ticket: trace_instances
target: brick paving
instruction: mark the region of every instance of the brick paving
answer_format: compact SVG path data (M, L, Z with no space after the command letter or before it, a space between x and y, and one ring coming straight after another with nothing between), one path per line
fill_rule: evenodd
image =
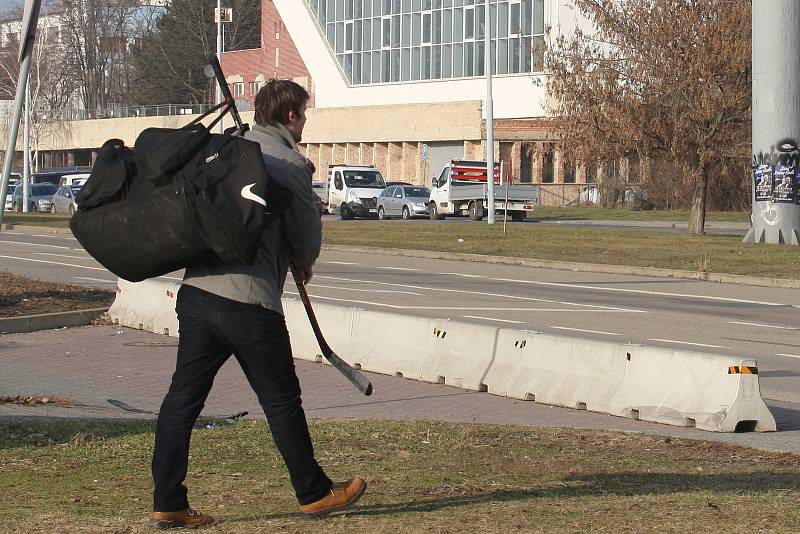
M177 339L117 326L91 326L0 336L0 396L33 395L51 395L72 400L76 405L65 407L50 405L24 406L0 403L0 420L12 417L80 417L113 418L152 417L134 414L108 404L107 399L117 399L136 407L156 412L167 387L174 364ZM609 429L720 441L765 449L800 452L800 407L788 403L768 402L778 423L778 433L721 434L631 420L607 415L560 408L383 375L369 374L376 392L370 397L363 397L334 369L328 365L297 360L296 364L302 387L305 411L310 418L352 418L442 420L457 422L504 423L537 426ZM203 413L207 416L223 416L247 410L251 417L263 417L263 413L233 357L221 368Z

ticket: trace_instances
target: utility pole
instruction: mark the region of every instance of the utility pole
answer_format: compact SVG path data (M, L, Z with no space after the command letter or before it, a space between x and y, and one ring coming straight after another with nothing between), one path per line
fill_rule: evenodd
M489 0L485 0L484 31L485 47L484 66L486 81L486 93L485 102L486 118L485 122L486 136L487 184L487 218L488 224L495 224L495 198L494 175L494 151L493 118L492 75L491 36L491 13Z
M24 6L19 58L20 67L14 102L14 115L10 125L2 177L0 177L0 231L2 231L3 214L8 184L14 157L24 94L27 80L29 76L32 52L40 10L41 0L26 0Z
M25 82L25 95L23 133L23 204L25 212L29 211L30 181L30 111L31 102L30 91L30 75Z
M798 191L797 170L800 163L800 100L797 96L800 78L800 4L795 0L752 0L752 135L753 173L751 227L742 241L749 243L773 243L800 244L800 198Z
M217 8L216 12L217 24L217 56L220 66L222 66L223 38L222 37L222 22L223 16L221 4L221 0L217 0ZM216 104L220 104L223 99L221 87L217 83L216 90L216 98L215 100ZM218 124L218 133L222 134L224 131L223 120L220 120ZM219 110L219 115L222 115L223 111Z

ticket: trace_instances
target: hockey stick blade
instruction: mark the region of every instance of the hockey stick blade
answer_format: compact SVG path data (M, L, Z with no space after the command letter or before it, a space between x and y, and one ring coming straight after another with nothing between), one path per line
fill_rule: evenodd
M322 333L310 302L308 294L303 283L299 280L296 269L293 265L291 269L299 293L314 333L324 357L358 389L364 395L369 396L373 393L373 388L369 380L363 374L339 357L330 347L327 343Z

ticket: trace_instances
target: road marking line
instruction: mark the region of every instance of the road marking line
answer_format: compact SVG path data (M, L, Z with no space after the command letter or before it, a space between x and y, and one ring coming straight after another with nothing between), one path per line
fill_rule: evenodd
M466 274L462 273L446 272L440 272L439 275L444 275L459 276L469 278L483 278L483 276L481 275Z
M160 276L157 278L162 278L172 280L177 280L182 282L183 280L183 278L178 277Z
M526 324L521 321L517 321L501 319L488 317L476 316L468 315L464 315L461 317L467 318L484 320L515 324Z
M622 334L607 332L590 330L567 327L555 326L550 326L550 328L562 330L574 331L587 333L600 334L614 336L619 336Z
M62 254L52 253L50 253L35 252L32 254L40 255L69 258L76 259L94 259L89 256L74 256Z
M445 288L441 288L394 283L372 281L320 275L317 275L317 278L349 282L353 282L398 287L402 287L410 289L417 289L425 291L435 291L462 294L505 298L514 300L518 300L575 306L589 308L595 308L613 311L618 311L634 313L650 313L649 311L587 304L559 301L514 295L502 294Z
M385 290L374 289L352 288L337 286L320 285L320 284L313 283L308 286L314 288L320 288L337 289L347 291L374 292L372 293L385 293L406 294L416 296L422 296L424 294L407 291Z
M387 266L384 266L376 268L386 270L409 271L420 271L421 269L414 268L394 267Z
M768 306L775 306L800 307L800 306L783 303L766 302L732 298L675 293L619 288L613 288L598 286L593 286L578 284L572 284L551 282L547 282L501 278L492 278L491 280L495 281L519 283L548 286L565 287L603 291L629 293L641 294L657 296L676 297L703 300L710 300L748 304L754 304Z
M356 263L352 262L332 261L323 261L325 262L320 262L324 264L341 265L359 265Z
M115 284L118 282L115 280L108 280L96 278L86 277L73 277L73 279L94 282L99 282L104 283Z
M394 309L415 310L445 310L466 311L470 310L477 311L500 311L555 312L578 313L582 312L593 313L624 313L624 310L599 309L587 310L579 310L564 308L522 308L500 307L464 307L442 306L415 306L390 304L371 301L364 301L352 299L330 297L318 295L313 295L315 299L344 302L390 308ZM290 291L286 291L287 294L298 295L298 293Z
M790 357L793 358L800 358L800 355L787 354L783 353L776 353L776 356Z
M652 341L669 343L682 344L687 345L704 347L711 348L726 348L728 347L715 345L689 342L674 340L662 339L654 338L647 341Z
M28 258L16 257L10 256L0 255L0 258L13 259L17 260L58 265L69 267L74 267L93 270L104 271L108 272L107 269L100 267L96 267L81 265L72 264L50 261Z
M43 247L63 249L72 250L79 250L77 249L71 249L71 247L64 246L52 245L33 243L0 240L0 243L13 244L17 245L38 246Z
M800 330L800 328L796 327L788 327L775 325L771 325L756 323L744 322L736 321L732 321L728 324L735 324L753 326L760 327L777 329L794 330Z

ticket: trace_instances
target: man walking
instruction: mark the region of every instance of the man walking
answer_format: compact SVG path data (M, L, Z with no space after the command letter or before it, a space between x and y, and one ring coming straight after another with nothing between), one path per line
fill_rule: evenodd
M316 461L303 409L281 302L282 290L290 263L296 267L301 282L309 283L321 245L321 221L312 200L311 178L315 167L296 150L306 121L307 90L288 80L270 80L255 99L255 126L244 137L259 142L269 176L293 192L293 201L280 218L264 230L255 262L251 265L227 264L217 260L187 268L176 304L180 334L176 366L171 385L159 411L152 465L154 484L154 509L149 523L160 528L196 528L213 524L215 519L189 507L186 488L183 484L187 471L191 430L203 407L217 372L231 354L235 356L263 408L276 445L288 469L301 512L309 516L319 516L348 507L357 501L366 489L366 482L360 476L338 484L333 484Z

